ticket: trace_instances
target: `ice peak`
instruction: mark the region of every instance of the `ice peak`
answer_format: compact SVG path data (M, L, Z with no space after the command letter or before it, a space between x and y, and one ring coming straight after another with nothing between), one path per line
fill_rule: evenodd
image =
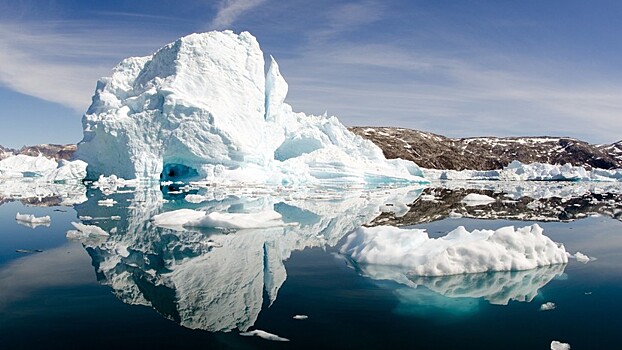
M78 148L77 157L88 162L89 178L112 174L127 178L178 180L207 179L214 181L271 183L282 184L330 181L366 183L371 179L397 179L420 182L420 172L414 163L394 160L387 161L376 146L352 134L334 118L323 118L294 113L284 101L288 91L288 86L272 56L266 74L263 54L256 39L249 32L214 32L191 34L165 46L150 56L126 59L114 68L112 76L99 80L91 106L83 118L84 137Z

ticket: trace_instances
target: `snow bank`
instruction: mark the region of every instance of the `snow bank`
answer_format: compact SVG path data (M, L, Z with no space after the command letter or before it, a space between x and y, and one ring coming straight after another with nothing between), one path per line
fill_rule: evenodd
M515 181L605 181L609 182L614 181L622 181L622 169L615 169L611 170L599 169L587 170L580 166L574 166L570 164L558 165L539 163L524 164L516 160L511 162L508 166L502 169L482 171L476 170L461 170L463 171L450 170L424 169L425 176L431 179L444 180L492 180Z
M256 336L267 340L276 341L282 341L280 342L286 341L284 342L289 341L289 339L281 337L277 335L261 330L252 330L254 331L244 332L240 333L241 336Z
M180 209L153 216L152 220L155 225L168 228L193 227L231 229L266 228L283 226L287 225L282 221L282 215L275 211L269 210L251 213L225 213L215 212L207 213L206 211L186 209Z
M99 79L92 104L83 118L84 138L78 145L76 156L88 163L88 178L95 179L101 175L115 174L126 179L161 179L165 181L186 181L202 179L220 183L266 183L276 185L342 183L373 184L391 182L425 182L419 168L412 162L398 159L387 160L380 149L371 142L353 134L334 117L312 116L293 112L291 106L283 102L289 89L275 60L271 59L268 71L264 75L264 56L256 39L247 32L236 34L230 31L188 35L162 48L151 56L128 58L114 68L112 76Z
M409 274L421 276L436 276L494 271L509 271L526 270L553 264L567 263L568 257L564 246L556 243L544 235L541 227L536 224L531 226L515 229L511 226L495 230L476 230L469 232L461 226L440 238L429 238L426 230L416 229L404 229L388 226L383 226L367 228L361 227L347 237L347 241L340 249L341 253L347 255L360 264L374 264L409 267Z
M81 160L71 161L61 160L57 162L56 160L42 156L30 156L21 154L7 157L7 158L0 160L0 179L13 178L35 178L40 181L45 182L67 182L71 181L75 182L80 181L86 177L86 172L87 164Z

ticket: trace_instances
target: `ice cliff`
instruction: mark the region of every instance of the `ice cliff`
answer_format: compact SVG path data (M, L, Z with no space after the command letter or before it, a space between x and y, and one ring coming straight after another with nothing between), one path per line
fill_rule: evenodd
M289 88L272 57L266 74L264 56L255 37L245 31L240 34L224 31L189 35L165 46L150 56L125 59L113 69L113 75L98 81L92 103L83 118L84 138L79 144L76 156L89 164L88 177L95 180L99 175L115 174L124 178L182 180L206 179L217 182L246 182L280 184L365 183L405 181L412 182L424 181L418 167L408 160L386 160L380 148L347 130L335 117L311 116L295 112L284 101Z

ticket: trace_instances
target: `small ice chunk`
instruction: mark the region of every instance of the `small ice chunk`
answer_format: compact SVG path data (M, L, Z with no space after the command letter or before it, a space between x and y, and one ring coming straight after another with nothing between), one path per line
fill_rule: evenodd
M495 199L489 196L475 193L471 193L469 194L463 198L461 202L468 206L473 206L486 205L492 203L496 201Z
M194 204L200 203L207 200L208 199L204 196L195 194L189 194L185 196L185 200L190 203L196 203Z
M293 319L296 320L304 320L308 319L308 316L306 315L297 315L293 316Z
M122 218L119 216L111 216L111 220L119 220Z
M28 214L20 214L19 211L16 215L16 221L21 224L28 226L32 228L36 228L38 226L49 226L51 222L51 220L50 216L36 217L34 215Z
M252 331L240 333L241 336L257 336L264 339L274 341L279 341L283 342L285 341L289 341L289 339L281 337L277 335L261 330L254 330Z
M570 350L571 348L569 344L567 343L563 343L555 340L551 342L550 349L553 350Z
M577 261L585 264L592 260L591 258L584 254L580 252L576 252L573 256Z
M543 311L548 311L553 310L556 308L556 304L552 302L546 302L540 306L540 310Z
M460 213L458 213L454 211L452 211L449 213L449 217L452 218L461 218L464 216Z
M72 225L77 229L75 230L71 230L67 232L66 237L72 239L87 238L91 236L109 236L109 234L101 228L97 226L93 225L87 225L79 223L73 222L72 221Z
M114 199L110 198L107 199L98 201L98 205L101 206L111 207L115 204L117 203Z

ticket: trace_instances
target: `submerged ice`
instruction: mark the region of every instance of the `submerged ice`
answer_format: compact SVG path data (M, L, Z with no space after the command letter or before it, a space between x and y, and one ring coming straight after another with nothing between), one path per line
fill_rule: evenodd
M387 160L380 149L371 142L353 134L334 117L312 116L294 112L284 101L288 88L275 60L271 58L268 69L264 75L264 56L255 37L245 31L240 34L225 31L188 35L162 48L151 56L128 58L115 67L111 77L103 78L98 82L92 104L83 118L84 137L78 146L77 157L88 163L88 178L95 179L101 175L114 174L127 179L161 179L165 181L183 181L205 179L216 182L287 184L406 182L422 182L421 172L413 162L402 160Z

